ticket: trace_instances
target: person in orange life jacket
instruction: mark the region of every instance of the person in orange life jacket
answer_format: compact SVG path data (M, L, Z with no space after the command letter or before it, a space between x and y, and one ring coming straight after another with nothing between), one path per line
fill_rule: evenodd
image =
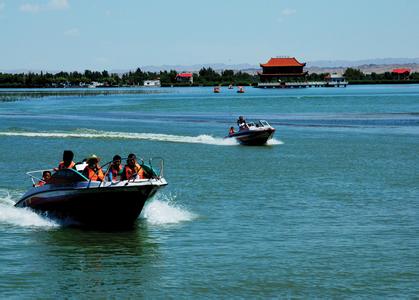
M123 168L121 164L121 158L119 155L115 155L113 158L113 160L107 171L107 176L109 180L114 182L119 181L123 172Z
M230 135L234 134L235 132L234 127L230 127L229 134Z
M95 155L93 153L87 160L87 164L88 164L83 171L82 174L92 181L103 181L104 179L104 175L102 170L98 164L100 159Z
M127 163L124 168L122 173L121 180L130 180L138 178L141 179L147 178L147 174L142 167L138 164L136 159L136 155L131 153L129 155L127 159Z
M43 171L42 177L42 181L41 179L35 186L37 187L40 187L48 183L51 177L51 172L49 171Z
M75 168L75 164L73 160L74 156L74 154L73 152L69 150L65 150L63 153L63 161L60 162L58 168L53 169L55 170L55 171L63 169L73 169Z

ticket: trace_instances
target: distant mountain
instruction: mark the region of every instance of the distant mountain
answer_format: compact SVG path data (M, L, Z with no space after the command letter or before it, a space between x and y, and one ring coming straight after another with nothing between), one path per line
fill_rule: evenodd
M349 67L353 67L367 65L396 65L415 64L419 64L419 58L378 58L374 59L354 60L326 60L310 61L306 63L308 68L314 67L325 68L331 68L342 67L346 68Z
M375 73L379 74L387 72L391 72L393 69L400 68L407 68L411 70L411 72L419 72L419 64L415 63L408 64L369 64L365 65L351 66L352 67L361 70L363 73L368 74ZM343 74L348 67L317 67L315 66L306 68L304 69L310 73L318 73L316 74L325 73L332 73Z
M375 58L377 59L354 60L328 60L308 61L306 67L309 72L314 72L318 73L336 70L340 73L349 67L355 67L364 70L372 69L375 72L381 70L389 70L393 67L407 67L412 69L412 71L416 71L419 64L419 58ZM182 65L162 65L158 66L152 65L140 66L136 66L131 69L115 69L107 70L111 73L123 74L130 71L134 71L139 67L142 71L151 72L167 71L174 70L178 72L197 72L203 67L207 68L210 67L215 70L218 71L229 69L237 71L242 71L253 74L260 70L259 64L252 64L246 63L240 64L208 63L206 64ZM26 73L30 72L39 73L42 71L38 69L22 69L8 70L0 69L0 72L7 73ZM60 71L52 70L43 70L43 72L57 73ZM63 70L69 72L75 70Z

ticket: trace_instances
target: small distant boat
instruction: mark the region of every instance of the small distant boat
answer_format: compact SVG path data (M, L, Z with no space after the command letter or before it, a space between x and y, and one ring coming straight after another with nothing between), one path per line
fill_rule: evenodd
M229 89L233 89L233 85L231 83L228 88Z
M238 87L237 93L244 93L245 92L243 87L239 86L241 87Z
M245 145L250 145L254 146L263 145L267 143L267 141L273 138L275 132L275 128L274 128L265 120L260 120L256 122L251 122L247 123L245 127L240 128L239 132L232 132L224 138L235 138L240 144Z
M213 92L216 93L220 93L220 87L214 87Z

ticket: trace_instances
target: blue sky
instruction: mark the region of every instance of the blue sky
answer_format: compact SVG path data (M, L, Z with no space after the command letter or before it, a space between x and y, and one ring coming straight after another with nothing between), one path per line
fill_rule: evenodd
M171 64L186 65L212 63L238 64L243 63L257 64L275 56L295 56L302 61L346 59L351 60L394 57L419 57L419 1L409 0L350 0L344 1L332 0L213 0L209 1L195 0L39 0L0 0L0 70L28 69L49 70L106 70L134 68L138 66Z

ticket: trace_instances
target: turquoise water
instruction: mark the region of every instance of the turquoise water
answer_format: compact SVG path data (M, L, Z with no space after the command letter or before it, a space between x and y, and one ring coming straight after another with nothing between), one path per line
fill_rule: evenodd
M124 90L118 93L88 94L75 91L61 95L54 90L35 95L29 90L0 92L0 247L0 298L209 298L416 298L419 291L419 85L390 86L364 86L335 89L322 88L283 90L246 89L245 95L226 89L214 95L211 88L175 88ZM77 161L94 152L107 162L115 154L126 155L132 151L144 158L160 156L165 158L165 176L169 184L149 202L133 230L113 232L89 231L67 228L24 209L17 209L12 206L31 184L24 172L56 166L64 149L73 149ZM279 130L270 145L262 147L244 147L223 138L240 114L252 119L266 119Z

